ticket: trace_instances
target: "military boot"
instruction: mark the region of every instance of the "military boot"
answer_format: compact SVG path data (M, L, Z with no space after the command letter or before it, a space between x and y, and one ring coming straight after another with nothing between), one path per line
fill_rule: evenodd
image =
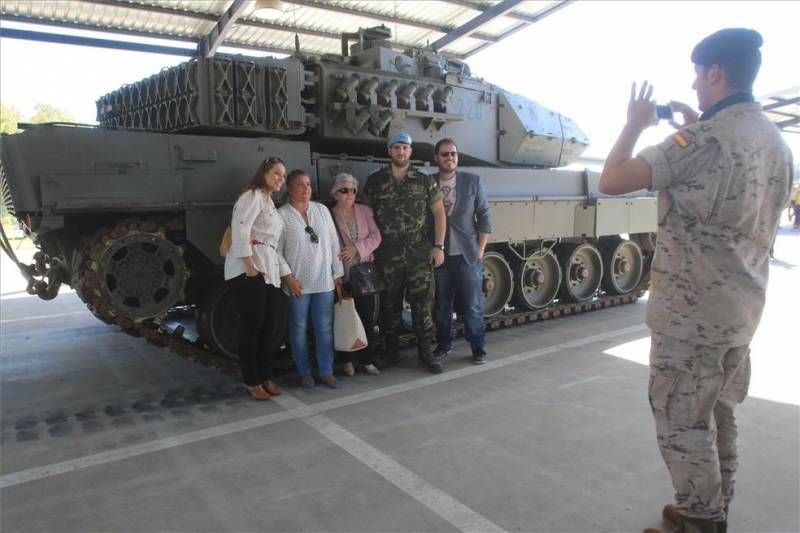
M421 365L426 367L431 373L438 374L442 373L444 371L443 362L443 358L441 354L433 353L431 350L430 342L427 338L423 340L418 340L418 358Z
M663 507L662 514L665 521L678 529L682 525L684 518L679 512L677 507L673 504L668 504ZM727 521L716 521L716 533L727 533ZM725 509L726 516L727 516L728 510L727 505Z
M677 529L664 530L655 528L646 528L642 533L668 533L672 531L675 533L726 533L726 522L718 522L711 520L706 520L688 517L681 515L669 518L664 513L664 518L673 525L677 525ZM677 522L672 522L672 518L677 518ZM718 529L721 524L724 529Z

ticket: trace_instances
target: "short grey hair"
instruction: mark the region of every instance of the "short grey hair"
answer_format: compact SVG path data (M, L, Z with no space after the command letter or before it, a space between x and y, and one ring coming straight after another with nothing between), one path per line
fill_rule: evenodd
M338 189L350 184L358 190L359 186L358 180L351 174L344 172L336 175L332 184L330 191L331 196L333 197Z

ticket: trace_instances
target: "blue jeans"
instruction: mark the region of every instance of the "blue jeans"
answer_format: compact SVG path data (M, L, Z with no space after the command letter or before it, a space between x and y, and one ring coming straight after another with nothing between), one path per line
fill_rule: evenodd
M475 265L468 265L462 255L446 256L445 263L434 271L436 291L435 316L437 342L440 348L449 350L452 346L452 319L454 298L457 294L460 305L459 313L464 321L465 331L465 337L470 344L472 348L484 348L485 344L483 314L483 295L482 291L483 275L483 268L482 261L478 261Z
M300 298L288 297L288 327L290 346L299 376L312 375L308 351L308 318L310 314L314 331L315 347L315 353L320 376L333 375L333 315L334 291L320 293L304 294Z

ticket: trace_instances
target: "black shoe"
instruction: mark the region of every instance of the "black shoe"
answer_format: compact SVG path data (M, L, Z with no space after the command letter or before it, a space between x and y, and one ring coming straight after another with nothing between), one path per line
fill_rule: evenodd
M432 354L419 353L418 358L420 365L426 367L431 373L436 374L441 374L444 370L443 362L442 357Z
M486 363L486 351L482 348L472 348L472 360L473 364L481 365Z

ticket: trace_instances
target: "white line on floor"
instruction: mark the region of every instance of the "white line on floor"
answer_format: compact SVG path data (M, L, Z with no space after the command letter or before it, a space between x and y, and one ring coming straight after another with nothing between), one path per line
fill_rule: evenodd
M57 317L73 315L81 314L85 314L88 316L92 316L89 311L84 309L80 311L69 312L35 316L20 318L0 320L0 323L4 324L9 323L25 321L34 320L47 319Z
M304 407L296 407L286 411L221 425L150 442L34 468L10 473L0 476L0 489L79 470L93 466L97 466L146 454L266 426L288 420L309 417L342 407L406 392L439 383L525 361L567 349L574 348L624 335L646 331L646 327L642 324L603 333L554 345L492 361L484 365L465 368L434 376L429 376L406 383L348 396L311 405L306 405L298 401ZM278 397L275 402L285 403Z

